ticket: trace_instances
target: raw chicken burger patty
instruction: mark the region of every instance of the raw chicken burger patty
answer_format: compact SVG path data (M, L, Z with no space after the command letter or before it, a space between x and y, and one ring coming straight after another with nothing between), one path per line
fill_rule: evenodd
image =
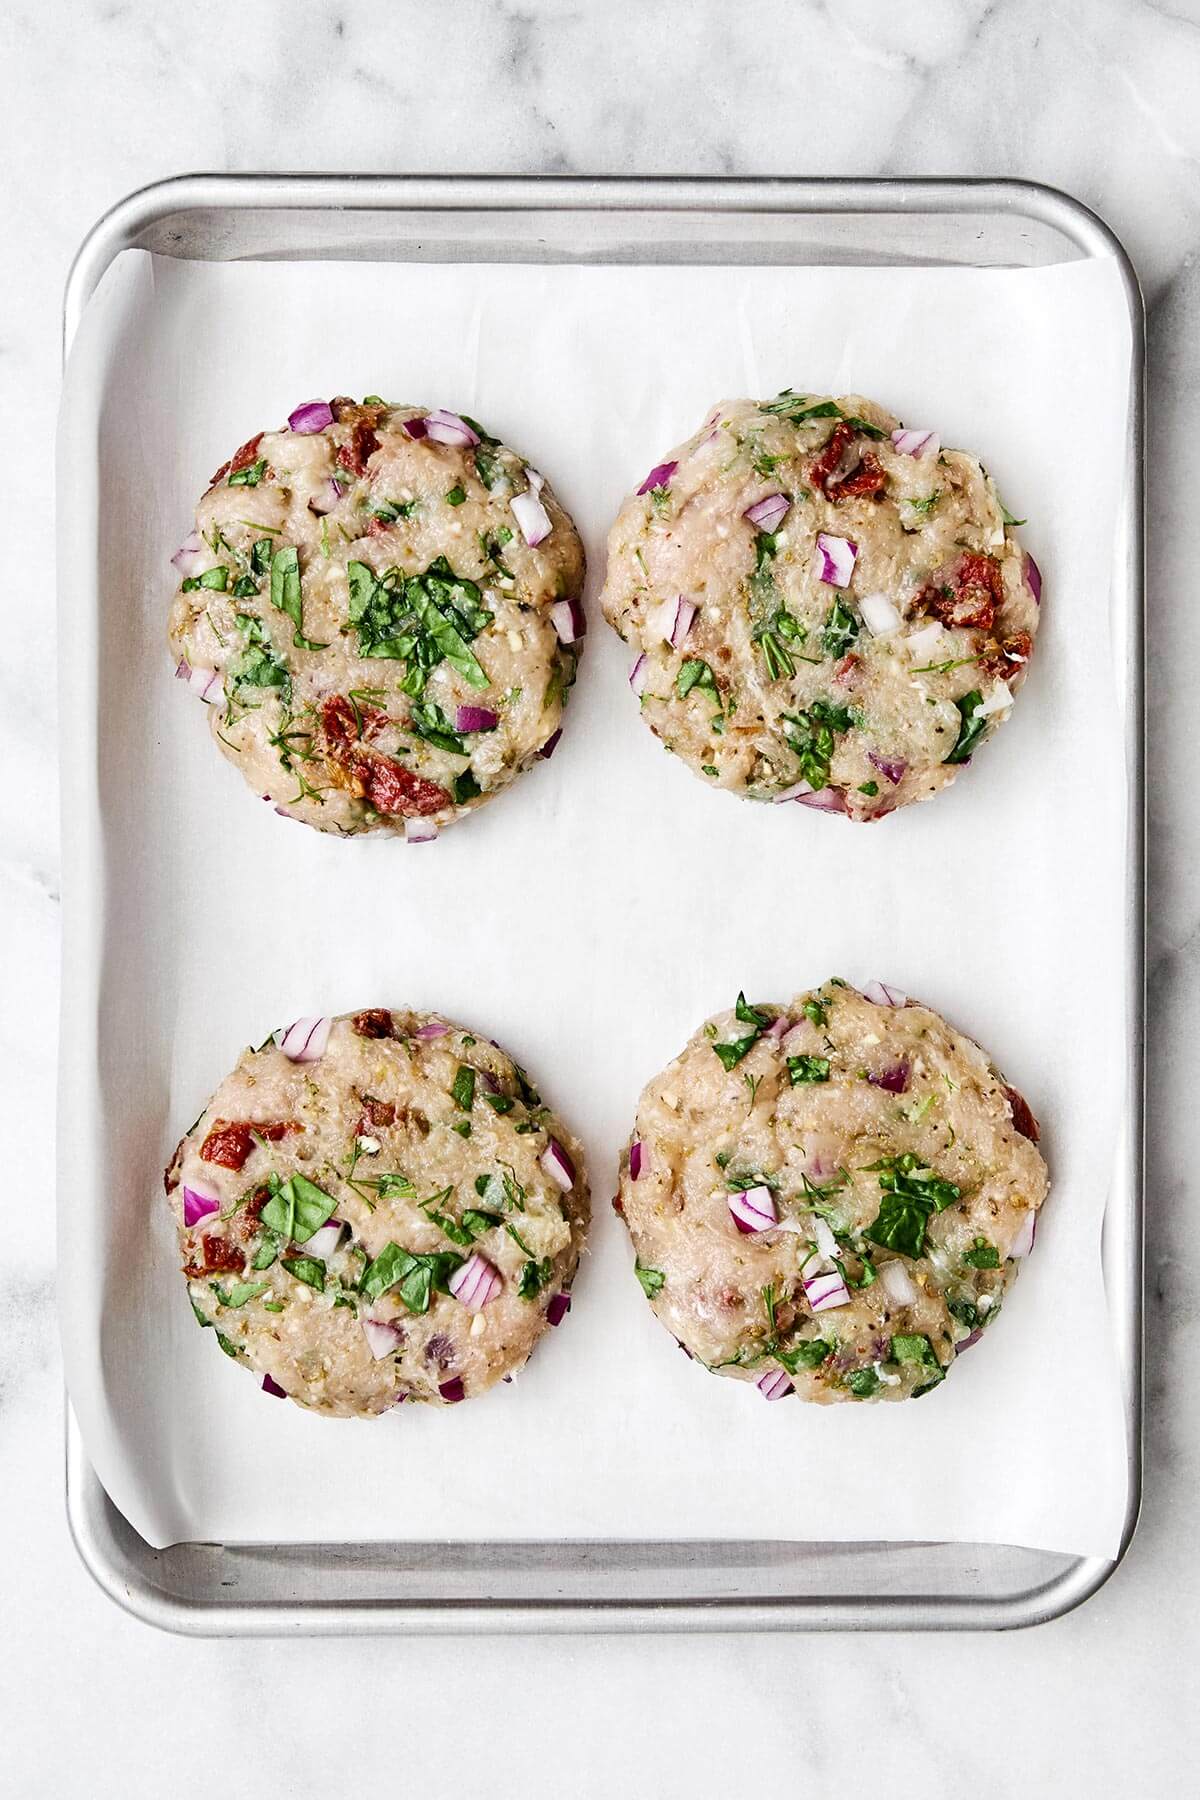
M220 468L196 510L196 529L173 559L183 578L171 610L169 637L179 676L207 703L213 737L254 789L286 814L332 833L390 830L419 841L486 802L555 746L583 632L584 555L575 527L540 474L473 422L450 413L384 403L311 402L292 413L287 430L257 434Z
M694 435L651 471L612 526L602 606L610 623L637 654L629 677L648 725L672 750L715 786L761 801L793 800L866 821L930 796L947 784L1007 713L1027 670L1037 630L1041 575L1016 542L995 487L973 456L941 447L934 433L903 429L890 413L857 395L831 399L786 392L771 402L722 402Z
M430 1014L374 1009L337 1018L301 1020L256 1050L247 1050L178 1147L166 1176L192 1306L201 1325L214 1327L221 1349L262 1377L263 1388L324 1414L369 1417L405 1399L443 1405L475 1396L523 1365L543 1331L565 1314L588 1218L588 1189L579 1145L544 1105L519 1066L487 1039Z
M657 1315L688 1353L715 1372L755 1382L769 1400L795 1392L814 1402L905 1398L927 1392L995 1320L1021 1260L1029 1251L1049 1180L1032 1111L979 1047L925 1007L875 983L861 993L836 979L782 1007L738 1005L707 1022L641 1096L634 1135L622 1158L618 1200L636 1250L638 1277Z

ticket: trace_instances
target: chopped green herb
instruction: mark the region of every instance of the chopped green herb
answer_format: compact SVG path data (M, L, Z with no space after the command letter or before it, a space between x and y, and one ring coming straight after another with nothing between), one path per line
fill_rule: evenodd
M878 1172L883 1195L878 1216L865 1230L864 1236L872 1242L918 1259L924 1252L926 1228L930 1218L961 1198L959 1186L936 1176L921 1165L913 1153L907 1152L898 1157L889 1158L869 1167L871 1172Z
M817 1027L824 1027L827 1022L827 1012L826 1007L819 999L810 998L804 1002L802 1009L805 1016Z
M719 774L717 767L711 764L701 765L702 772L713 778L717 778Z
M217 1329L215 1333L218 1344L224 1353L228 1356L235 1359L239 1357L242 1353L241 1347L231 1341L227 1336Z
M512 1110L515 1103L512 1097L501 1093L494 1093L488 1090L482 1096L486 1104L497 1114L506 1114Z
M282 1182L273 1174L267 1179L272 1195L261 1210L261 1222L283 1239L303 1243L328 1221L335 1209L335 1200L299 1172Z
M318 1291L324 1291L326 1270L326 1263L321 1259L310 1257L282 1258L282 1267L295 1277Z
M451 506L456 508L464 502L467 496L465 491L460 484L456 484L445 496L447 503Z
M845 1378L845 1386L857 1397L863 1399L869 1398L876 1394L881 1384L875 1368L862 1368L848 1372Z
M469 1112L473 1106L476 1084L476 1070L468 1065L459 1065L451 1090L451 1095L460 1108Z
M968 1266L978 1269L993 1269L999 1267L1000 1261L998 1249L981 1236L977 1236L971 1248L964 1253L962 1260Z
M464 755L468 753L462 736L454 730L448 717L441 707L435 703L414 701L410 708L409 729L416 735L453 754Z
M190 592L200 589L225 592L228 586L229 568L225 565L220 565L205 572L198 577L188 577L182 583L182 592Z
M1009 511L1002 501L999 501L1003 522L1006 526L1013 527L1018 527L1023 526L1027 523L1027 519L1019 519L1014 517Z
M444 557L437 557L421 575L406 577L397 569L389 569L378 579L366 564L353 560L346 566L350 590L349 619L357 631L361 656L402 660L407 666L402 686L414 699L422 695L429 672L445 660L474 687L485 688L489 680L469 646L493 617L483 606L480 588L469 579L457 577Z
M772 415L784 417L797 424L816 419L842 418L841 410L834 401L829 400L809 405L805 397L795 395L791 389L785 389L773 401L761 404L759 410Z
M981 691L975 688L956 702L960 717L960 728L954 747L944 760L946 764L962 764L968 760L987 727L987 716L979 716L978 708L983 704Z
M252 464L230 473L228 477L228 486L236 486L257 487L266 469L266 458L262 457Z
M256 1283L241 1282L235 1284L226 1292L217 1283L212 1284L222 1306L231 1309L237 1309L267 1290L268 1284L264 1282Z
M830 1078L830 1063L828 1059L815 1056L801 1055L786 1058L792 1086L827 1082Z
M254 542L250 555L251 572L256 576L261 577L269 572L273 553L273 540L269 537L264 537Z
M452 1251L417 1256L392 1242L365 1269L359 1283L360 1291L373 1301L397 1285L402 1302L413 1314L423 1314L428 1311L433 1291L447 1291L448 1279L465 1260Z
M755 1044L765 1028L771 1023L770 1016L748 1004L743 993L739 993L735 1008L735 1019L752 1027L748 1034L726 1043L712 1043L712 1048L726 1070L732 1070Z
M303 636L302 593L297 547L285 545L276 550L271 560L271 604L291 620L294 626L293 647L316 651L327 648L327 644L313 641Z
M869 797L874 797L878 795L879 790L878 783L872 779L859 785L858 791L863 794Z
M463 804L479 796L482 790L473 773L469 769L454 778L452 785L454 797L457 803Z
M676 692L680 698L684 698L695 689L710 693L719 707L721 703L719 692L713 672L707 662L692 658L684 661L676 677Z
M849 730L855 720L849 710L821 698L812 702L807 710L798 714L784 714L784 728L788 743L799 760L801 775L814 790L821 790L829 784L831 761L835 747L835 735Z
M822 646L826 657L837 659L846 654L859 635L859 621L838 596L834 601L827 616L822 635Z
M938 1367L937 1359L928 1337L924 1335L911 1335L899 1334L891 1338L889 1360L899 1364L913 1363Z
M643 1266L639 1261L635 1261L635 1273L646 1296L652 1299L660 1292L665 1283L665 1274L659 1270Z

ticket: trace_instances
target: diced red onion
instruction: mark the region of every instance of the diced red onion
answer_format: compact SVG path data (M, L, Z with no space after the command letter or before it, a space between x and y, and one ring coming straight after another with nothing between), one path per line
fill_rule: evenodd
M430 818L408 817L405 822L405 838L408 843L416 844L434 841L438 836L438 827Z
M185 1226L191 1227L220 1210L221 1203L219 1198L185 1185L183 1189L183 1214Z
M791 507L791 502L783 493L775 492L761 499L745 510L743 516L760 530L768 534L773 534L781 523Z
M269 1373L265 1373L261 1385L264 1392L273 1397L288 1398L286 1390L279 1385Z
M644 653L638 656L631 669L628 678L630 687L636 696L640 699L644 691L648 677L647 659Z
M910 1073L909 1065L905 1062L900 1062L878 1073L869 1073L867 1079L870 1084L897 1095L907 1092L909 1083Z
M773 1228L777 1224L778 1214L776 1204L769 1188L763 1184L747 1190L730 1193L728 1197L729 1210L739 1231L745 1234L752 1234Z
M805 1294L814 1313L839 1307L849 1303L850 1295L842 1276L837 1270L821 1272L803 1280Z
M304 1241L304 1249L315 1257L324 1261L333 1255L341 1238L344 1227L342 1221L330 1220L320 1227Z
M185 578L193 576L197 573L205 554L205 547L199 533L193 530L170 559L172 564Z
M814 812L846 812L846 797L839 788L811 788L804 782L805 794L792 794L796 806L811 806Z
M641 1141L635 1138L631 1143L629 1154L629 1171L631 1180L635 1181L639 1179L643 1163L643 1145Z
M902 615L891 599L885 593L877 592L862 597L858 603L860 613L872 635L878 637L889 635L897 630L902 622Z
M404 421L403 427L407 435L415 441L423 440L427 435L427 425L425 415L411 417Z
M863 997L875 1004L897 1007L902 1007L908 1004L908 997L899 989L876 980L872 980L866 984L862 990Z
M575 1181L575 1169L573 1163L564 1148L555 1138L551 1137L539 1160L541 1168L565 1191L571 1191Z
M1024 1215L1008 1251L1008 1258L1019 1259L1029 1256L1033 1248L1036 1235L1037 1213L1032 1207Z
M559 1325L570 1309L571 1303L571 1296L569 1290L564 1290L550 1298L546 1310L546 1317L548 1325L555 1327Z
M435 441L450 445L464 447L477 446L481 441L479 435L458 415L443 409L438 409L426 416L424 422L426 435Z
M404 1333L402 1328L393 1322L376 1319L367 1314L361 1317L361 1325L373 1358L381 1361L396 1350L404 1342Z
M696 603L681 595L676 602L676 616L668 639L673 648L679 648L690 633L698 610Z
M919 459L931 460L936 458L940 451L940 438L935 432L916 429L902 429L891 432L891 441L898 452Z
M463 1381L461 1377L454 1377L439 1385L439 1392L443 1400L449 1403L456 1403L462 1401L465 1397L465 1390Z
M414 1035L419 1040L432 1040L448 1034L450 1027L444 1021L432 1020L419 1028Z
M587 628L586 617L581 603L575 598L556 601L549 609L549 615L560 642L567 646L584 637Z
M447 1283L450 1292L471 1312L478 1313L499 1294L503 1285L502 1278L494 1266L477 1252L473 1253L454 1273Z
M510 502L510 508L526 542L531 547L539 546L552 532L552 522L536 490L531 487L527 492L514 495Z
M780 1040L787 1034L791 1026L786 1014L780 1014L767 1029L764 1035Z
M290 414L288 421L288 429L299 434L314 434L322 431L333 423L333 411L326 401L312 401L303 404Z
M838 1255L838 1247L836 1238L828 1221L822 1217L816 1216L813 1223L813 1236L822 1257L832 1262Z
M545 485L545 478L536 470L530 467L526 467L524 472L530 487L536 494L540 494Z
M176 678L186 681L191 691L195 693L209 705L222 693L222 679L219 671L201 667L192 667L182 658L176 669Z
M670 461L654 467L637 490L637 495L643 495L657 488L666 487L679 466L677 461Z
M783 1369L775 1368L766 1372L757 1379L756 1386L769 1402L785 1397L794 1391L794 1385Z
M456 712L456 731L460 733L474 733L494 730L498 724L498 714L489 709L471 705L458 705Z
M1025 558L1025 578L1036 603L1040 605L1042 592L1042 576L1039 568L1033 557L1027 552Z
M560 725L551 735L536 753L539 759L547 760L552 756L562 737L562 729Z
M902 1262L893 1259L880 1264L878 1270L879 1281L890 1299L896 1306L909 1306L915 1304L919 1297L919 1291Z
M960 1355L979 1341L983 1334L982 1328L977 1328L955 1345L955 1354Z
M918 629L907 633L902 641L915 663L921 663L934 658L941 643L943 633L941 625L936 621L932 621Z
M344 491L342 486L335 478L328 478L309 499L309 510L318 515L324 515L333 510Z
M816 541L819 565L819 580L844 590L850 584L857 555L857 544L850 540L822 532L818 533Z
M891 759L880 756L872 751L868 751L868 761L893 785L898 785L907 770L907 762L902 759Z
M299 1019L289 1026L277 1040L279 1049L294 1063L307 1063L319 1060L325 1052L333 1021L330 1017L308 1017Z

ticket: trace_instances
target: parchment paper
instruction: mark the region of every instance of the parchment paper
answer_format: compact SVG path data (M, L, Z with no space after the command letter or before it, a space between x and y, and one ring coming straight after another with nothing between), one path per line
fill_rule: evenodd
M1113 1555L1128 1498L1120 1398L1098 1247L1121 1125L1125 784L1120 625L1109 614L1128 397L1129 324L1115 268L1090 262L1043 271L490 267L347 263L195 265L126 253L89 307L69 363L59 439L68 1015L63 1047L60 1214L63 1333L72 1400L97 1474L120 1509L150 1542L579 1537L959 1539ZM237 444L308 397L367 392L470 412L548 473L579 524L591 557L589 646L558 753L488 810L431 846L325 840L261 806L209 741L203 707L174 680L163 636L175 550L210 474ZM707 791L641 727L626 681L628 655L595 611L606 529L624 493L722 397L785 387L868 394L984 458L1045 572L1045 618L1032 675L1010 722L948 794L869 829L793 807L762 808ZM832 974L899 983L978 1038L1035 1105L1054 1182L1035 1250L994 1332L919 1406L777 1407L684 1359L645 1306L609 1196L639 1089L708 1014L736 996L778 1001ZM496 1037L521 1058L586 1143L597 1215L571 1313L514 1383L449 1412L408 1408L375 1423L332 1423L266 1397L192 1322L160 1178L169 1151L241 1048L297 1015L401 1003L437 1008Z

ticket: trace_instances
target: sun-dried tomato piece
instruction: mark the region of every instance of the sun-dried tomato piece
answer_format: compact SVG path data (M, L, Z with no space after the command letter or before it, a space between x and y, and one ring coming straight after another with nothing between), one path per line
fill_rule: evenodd
M856 673L861 665L861 658L855 653L851 652L842 658L835 667L834 676L835 683L847 687L852 685L856 677Z
M437 783L416 775L397 761L380 753L359 751L355 759L355 772L363 783L364 796L378 812L391 816L427 816L453 804L451 794Z
M810 475L813 482L827 498L836 503L846 498L857 496L881 497L886 489L886 474L874 455L864 447L856 458L852 455L856 435L850 423L844 420L838 423L811 466Z
M836 503L846 498L857 496L865 496L875 499L881 499L886 490L887 476L873 453L864 452L858 466L844 478L831 484L826 490L828 497Z
M1001 565L996 558L982 553L965 552L920 591L916 603L916 611L931 614L947 626L992 630L996 612L1003 600Z
M1029 633L1020 631L1006 637L998 643L993 641L979 659L980 670L996 679L1007 681L1029 661L1033 648L1033 640Z
M335 695L324 702L322 709L322 721L331 752L336 755L362 738L369 737L380 730L388 721L388 713L371 705L353 701L343 695Z
M1037 1121L1023 1095L1016 1088L1006 1087L1005 1092L1010 1104L1013 1125L1019 1133L1035 1144L1040 1140L1040 1130Z
M185 1265L184 1272L191 1280L211 1273L222 1272L242 1272L245 1262L245 1251L243 1246L231 1238L210 1234L202 1237L198 1246L201 1257L200 1261Z
M351 1022L353 1031L358 1035L372 1039L385 1039L394 1037L394 1023L391 1013L387 1009L375 1008L362 1011L354 1015Z
M274 1143L303 1130L303 1126L294 1120L265 1122L227 1121L218 1119L204 1141L200 1151L201 1159L240 1172L251 1153L256 1136Z
M264 433L260 432L239 447L231 459L222 465L212 477L210 486L214 486L228 475L249 467L257 460L257 451Z
M341 445L337 453L337 461L339 465L357 476L364 475L369 457L379 448L379 440L370 423L360 418L353 425L349 442Z
M372 1130L391 1127L396 1121L396 1107L394 1103L378 1099L369 1095L362 1095L361 1100L363 1109L357 1128L357 1135L370 1135Z

